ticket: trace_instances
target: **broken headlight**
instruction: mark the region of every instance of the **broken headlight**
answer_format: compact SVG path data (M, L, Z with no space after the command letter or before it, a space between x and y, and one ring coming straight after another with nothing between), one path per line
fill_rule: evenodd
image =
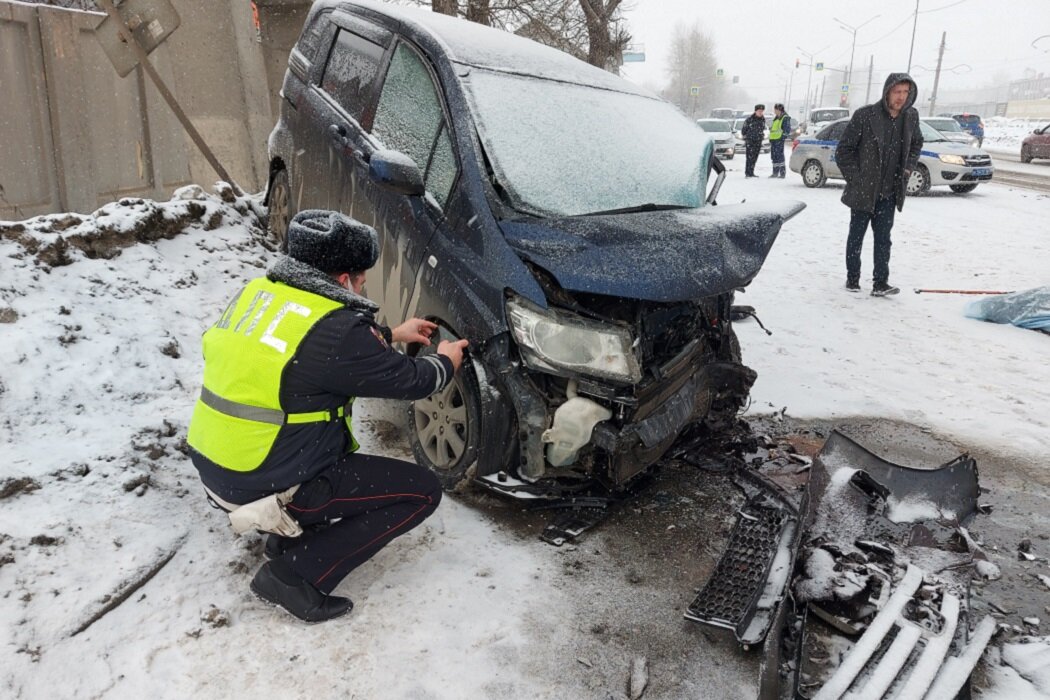
M628 331L621 327L589 320L574 314L553 309L544 310L516 296L507 301L507 311L513 335L521 350L523 358L530 368L560 374L568 372L578 373L625 383L638 383L641 378L640 366L633 350L633 339Z

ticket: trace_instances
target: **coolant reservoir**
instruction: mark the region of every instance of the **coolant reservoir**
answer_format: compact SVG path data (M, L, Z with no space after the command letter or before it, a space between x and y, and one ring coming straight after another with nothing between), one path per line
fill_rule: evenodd
M553 466L558 467L568 466L575 462L578 451L590 441L594 426L601 421L608 420L612 415L612 411L589 399L573 396L555 410L552 427L544 432L541 437L542 441L548 443L546 453L548 462Z

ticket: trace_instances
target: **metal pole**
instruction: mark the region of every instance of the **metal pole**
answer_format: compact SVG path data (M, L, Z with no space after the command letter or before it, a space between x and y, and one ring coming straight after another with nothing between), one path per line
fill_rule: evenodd
M796 69L792 69L789 80L787 97L785 101L785 109L788 110L790 109L790 104L792 95L793 85L793 75Z
M133 51L142 67L155 85L162 97L167 103L186 130L192 140L221 179L229 184L237 195L243 195L243 192L221 165L166 86L160 76L152 66L145 51L137 41L113 4L111 0L98 0L99 3L114 22L122 38Z
M870 59L868 80L866 96L865 100L865 104L870 104L870 94L872 82L873 74L873 55L871 55Z
M820 92L820 96L818 106L823 108L824 104L824 91L826 83L826 72L822 80Z
M934 116L935 107L941 69L943 56L945 50L946 40L946 31L942 33L942 41L940 45L935 80L933 88L928 116Z
M916 0L916 6L913 25L913 31L909 53L908 66L906 72L910 74L911 69L914 45L919 9L919 4L920 0Z

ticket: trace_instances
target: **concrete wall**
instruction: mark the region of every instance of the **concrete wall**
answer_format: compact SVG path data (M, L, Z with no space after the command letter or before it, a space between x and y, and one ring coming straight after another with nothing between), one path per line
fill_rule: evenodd
M207 186L219 179L140 68L119 79L93 34L104 14L0 0L0 92L5 102L0 114L0 219L17 219L58 211L90 212L121 195L166 199L175 188L195 181ZM251 3L246 0L172 0L182 20L178 29L149 58L199 132L234 180L249 192L263 188L267 177L266 141L275 119L287 55L301 29L310 0L259 0L260 27L256 29Z

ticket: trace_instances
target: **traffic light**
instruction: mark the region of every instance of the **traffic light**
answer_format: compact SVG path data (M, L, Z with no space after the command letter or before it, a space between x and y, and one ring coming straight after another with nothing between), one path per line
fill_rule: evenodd
M799 68L800 64L800 61L797 57L796 59L796 69Z

